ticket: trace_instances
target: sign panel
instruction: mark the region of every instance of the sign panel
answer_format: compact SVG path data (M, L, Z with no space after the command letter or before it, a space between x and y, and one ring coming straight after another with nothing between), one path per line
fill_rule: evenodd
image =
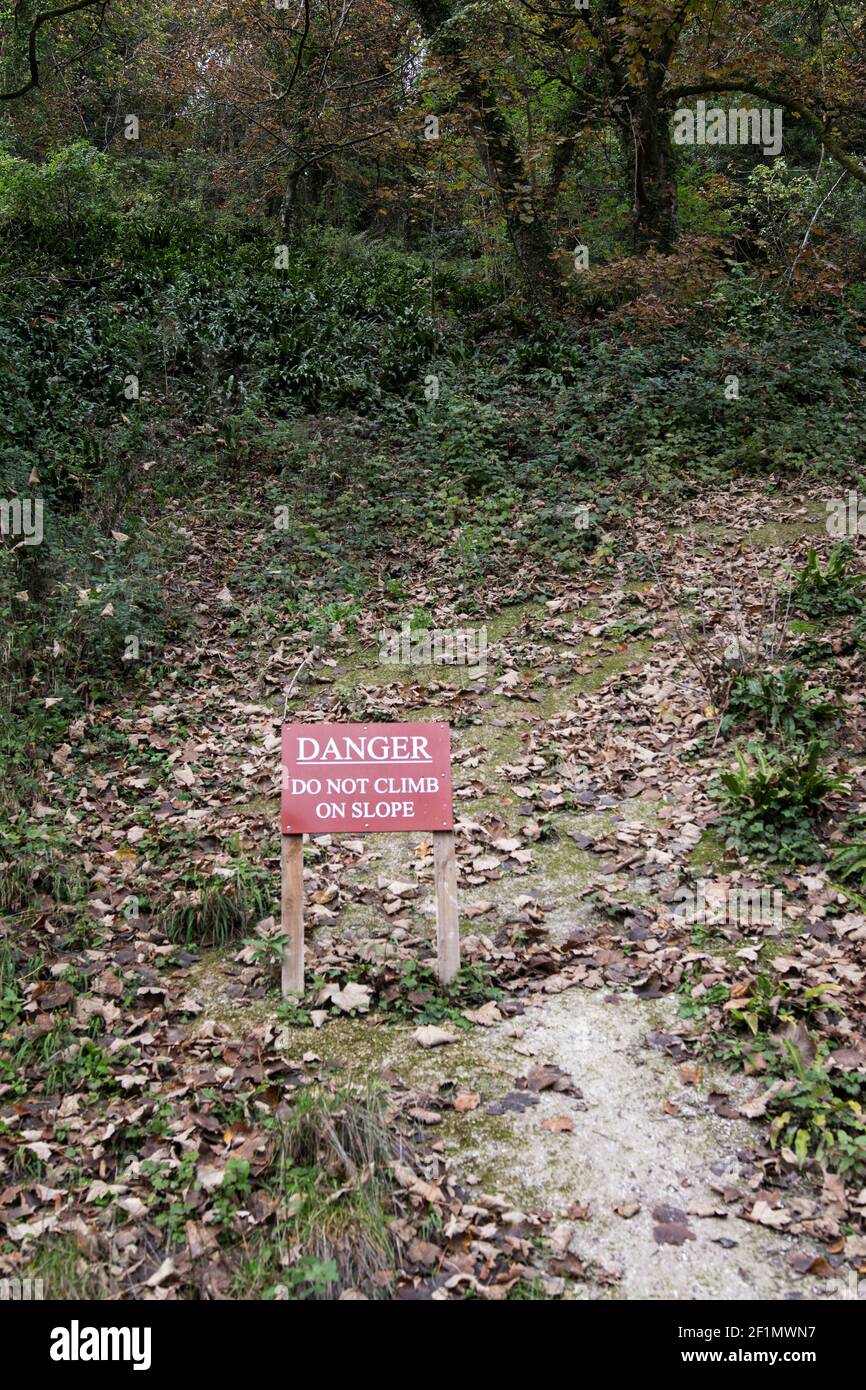
M325 833L336 831L445 831L453 828L449 725L444 723L318 724L292 724L282 726L282 834Z

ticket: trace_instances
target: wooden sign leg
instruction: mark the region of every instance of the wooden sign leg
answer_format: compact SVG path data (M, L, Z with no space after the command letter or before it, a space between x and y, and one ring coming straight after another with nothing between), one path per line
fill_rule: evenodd
M303 838L302 834L283 834L281 838L281 923L284 940L281 976L282 997L302 996L304 991L304 939Z
M441 983L447 983L454 978L460 967L460 951L455 844L453 831L433 831L434 867L437 909L437 973Z

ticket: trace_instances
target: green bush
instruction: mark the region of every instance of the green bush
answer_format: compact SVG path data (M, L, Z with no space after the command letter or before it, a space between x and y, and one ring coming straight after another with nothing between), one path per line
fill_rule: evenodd
M836 707L833 692L823 687L807 688L803 673L790 668L776 670L742 673L736 676L732 684L727 707L721 725L723 734L738 725L750 725L771 733L794 737L812 737L836 715Z
M759 745L750 745L748 758L738 749L736 768L721 773L714 793L723 805L722 822L728 833L727 846L740 852L790 864L813 860L821 853L813 832L812 822L820 810L823 800L833 792L848 788L845 779L831 775L820 761L822 750L821 743L813 739L808 746L766 750Z
M192 875L185 887L165 894L158 906L157 923L170 941L183 946L221 947L242 936L254 923L267 915L272 901L272 886L265 871L250 865L238 863L229 877L208 879L197 873Z
M32 245L55 250L62 245L79 253L100 248L102 252L113 246L120 224L118 210L114 201L115 168L107 157L85 141L75 141L52 152L43 163L33 163L0 150L0 228L14 229L25 234Z
M831 551L824 569L814 547L810 547L805 564L794 582L791 592L794 605L807 616L816 618L859 611L863 605L866 576L851 571L855 554L850 542L840 542Z
M784 1091L773 1099L767 1112L771 1115L770 1140L772 1148L787 1147L802 1165L811 1155L823 1166L840 1172L852 1179L861 1179L866 1173L866 1079L854 1072L829 1074L823 1064L827 1059L826 1053L808 1067L804 1066L798 1049L789 1042L786 1046L793 1074Z
M832 857L830 871L833 877L842 883L851 886L860 894L866 893L866 817L859 816L852 819L848 824L849 833L854 832L850 840L836 849Z

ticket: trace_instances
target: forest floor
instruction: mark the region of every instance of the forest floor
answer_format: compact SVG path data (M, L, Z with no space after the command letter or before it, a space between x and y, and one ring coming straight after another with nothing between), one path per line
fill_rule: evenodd
M23 1003L31 1050L18 1054L27 1092L0 1085L2 1273L42 1272L56 1292L127 1297L296 1296L299 1251L339 1267L306 1265L309 1288L350 1297L841 1298L866 1262L866 1187L856 1165L844 1173L790 1147L782 1102L798 1082L777 1060L785 1051L808 1074L821 1036L838 1046L825 1074L866 1071L862 1029L865 916L851 907L819 863L768 874L725 852L710 782L733 752L679 633L684 614L702 605L716 634L733 613L760 627L771 615L761 597L802 565L810 542L826 553L823 494L743 483L682 507L645 505L633 520L627 546L653 565L624 565L614 538L568 578L505 571L479 582L471 613L434 556L409 569L400 604L383 595L315 636L294 632L268 603L261 514L247 497L197 500L170 518L184 553L168 582L183 591L193 625L151 681L76 721L45 779L35 814L69 873L86 881L86 926L75 932L82 901L41 881L39 911L20 914L36 968ZM444 719L451 727L463 971L459 988L443 1001L431 983L435 921L431 843L423 835L319 836L305 848L308 998L296 1009L281 1006L276 965L279 839L279 730L285 711L291 720ZM384 1086L384 1121L397 1146L376 1254L353 1255L351 1218L328 1240L291 1225L300 1205L272 1182L280 1129L303 1090L340 1097L348 1084ZM801 622L798 638L829 642L842 724L826 758L851 789L829 800L825 837L866 800L861 658L838 633ZM379 631L416 606L443 628L486 626L486 668L390 666L378 661ZM783 895L780 919L688 924L676 911L678 889L702 879L721 892L772 884ZM182 933L218 884L259 904L239 938L209 946ZM338 1192L373 1179L351 1161L340 1170Z

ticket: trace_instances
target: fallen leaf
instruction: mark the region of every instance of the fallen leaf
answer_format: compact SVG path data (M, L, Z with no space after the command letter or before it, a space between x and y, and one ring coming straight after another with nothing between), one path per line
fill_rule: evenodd
M542 1127L554 1133L573 1132L574 1128L573 1122L569 1116L558 1115L558 1116L549 1117L542 1121Z
M372 993L371 987L353 982L349 982L340 990L331 995L331 1002L344 1012L349 1012L354 1009L364 1012L369 1009Z
M494 1001L489 1001L476 1010L463 1010L463 1017L470 1021L483 1026L490 1026L502 1020L502 1015Z
M660 1244L682 1245L687 1240L695 1240L695 1235L686 1224L679 1222L666 1222L654 1227L653 1234L655 1241Z
M461 1092L456 1097L453 1103L453 1109L459 1113L464 1113L476 1109L480 1103L480 1093L474 1092Z
M421 1047L430 1048L450 1044L457 1041L456 1035L434 1025L425 1025L417 1028L411 1036Z
M167 1257L162 1263L155 1273L146 1281L146 1286L154 1288L160 1285L175 1272L175 1262L171 1257Z
M747 1217L750 1221L778 1230L783 1229L791 1223L791 1216L782 1209L774 1209L765 1201L759 1200L753 1206Z

